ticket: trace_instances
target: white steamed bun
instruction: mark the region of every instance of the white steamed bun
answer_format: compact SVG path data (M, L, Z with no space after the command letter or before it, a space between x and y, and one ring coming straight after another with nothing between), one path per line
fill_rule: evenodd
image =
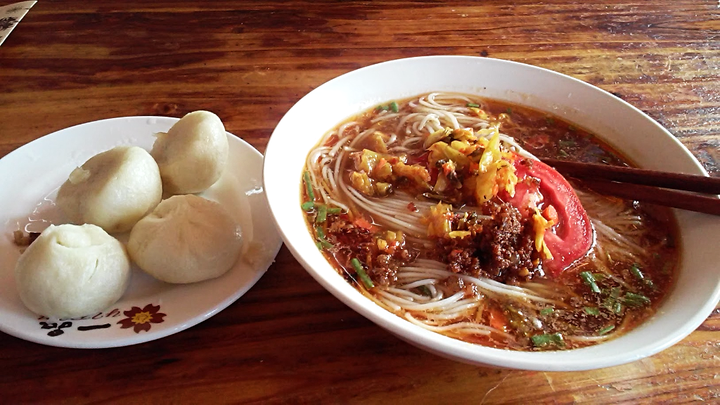
M230 215L219 203L190 194L174 196L161 202L153 212L138 222L132 230L128 242L128 251L130 256L141 269L158 279L170 283L191 283L219 277L231 268L237 259L242 246L242 240L239 227Z
M94 156L71 173L68 179L60 188L56 203L71 222L78 224L89 223L99 226L109 233L129 231L137 221L153 209L162 199L162 185L158 165L146 150L135 146L119 146Z
M89 224L78 226L67 224L47 228L23 253L16 264L15 271L16 283L21 300L32 311L38 314L58 318L78 317L94 314L106 309L120 298L128 285L130 274L130 261L122 244L99 227Z
M186 115L173 125L167 133L159 133L150 154L155 158L159 166L164 190L167 194L186 194L202 192L214 184L220 177L226 165L229 152L229 146L224 126L219 117L212 112L204 111L195 111Z

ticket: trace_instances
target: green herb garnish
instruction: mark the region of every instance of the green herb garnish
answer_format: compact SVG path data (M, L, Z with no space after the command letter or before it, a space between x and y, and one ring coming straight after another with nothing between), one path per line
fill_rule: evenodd
M560 333L556 333L552 334L544 334L532 336L531 339L535 347L544 347L548 345L553 344L562 347L564 346L564 339Z
M630 269L630 272L637 278L642 281L645 278L643 274L640 270L637 264L633 264Z
M624 295L623 302L627 305L637 307L649 304L651 303L651 300L647 297L641 294L637 294L630 292L626 292L625 297Z
M316 206L314 202L310 201L307 201L301 204L301 209L304 211L309 212L313 210Z
M633 264L630 269L631 274L632 274L639 280L649 287L654 288L654 283L642 273L638 265L637 264Z
M317 239L316 245L317 245L319 249L327 248L331 248L335 246L327 240L323 230L322 226L318 225L315 226L315 231Z
M594 277L591 272L586 271L582 271L584 272L579 273L580 277L582 278L586 285L588 285L593 292L597 293L601 293L599 286L598 286Z
M359 260L356 258L351 259L351 264L354 269L362 282L365 286L365 287L369 289L374 288L374 284L370 278L367 274Z
M540 315L545 316L546 316L550 315L554 313L554 308L550 307L547 307L540 310Z
M399 107L397 103L394 101L392 101L389 105L389 107L391 111L396 113L399 111Z
M305 184L306 190L306 192L308 196L310 201L313 201L315 198L312 186L312 184L309 171L305 171L303 174L303 180Z
M610 325L608 326L603 328L598 331L598 335L604 335L615 329L615 325Z
M422 295L427 296L432 296L432 292L430 290L427 286L428 285L422 285L418 287L418 288Z
M603 301L603 306L609 310L617 314L620 314L622 310L622 304L619 300L620 293L620 289L617 287L613 287L610 292L609 296Z
M600 312L598 308L594 307L584 307L584 311L589 315L598 316L600 315Z
M480 105L475 103L470 103L470 102L466 104L467 107L471 107L478 108L480 107Z
M318 212L315 221L317 223L322 223L326 221L327 220L327 216L328 210L327 206L321 203L318 207Z

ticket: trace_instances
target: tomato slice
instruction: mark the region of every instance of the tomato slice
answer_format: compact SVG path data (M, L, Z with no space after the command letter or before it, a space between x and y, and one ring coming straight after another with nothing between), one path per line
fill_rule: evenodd
M552 276L557 276L571 264L585 255L592 246L594 239L593 229L589 218L572 187L563 176L551 167L540 161L518 157L514 162L518 182L514 197L509 199L510 203L524 213L529 215L529 208L540 200L545 204L551 204L557 212L559 222L550 230L546 231L544 238L545 243L554 259L543 261L543 268Z

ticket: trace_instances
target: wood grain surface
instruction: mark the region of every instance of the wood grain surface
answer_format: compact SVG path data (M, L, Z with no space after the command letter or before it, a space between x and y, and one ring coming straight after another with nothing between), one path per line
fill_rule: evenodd
M40 0L0 48L0 156L53 131L85 122L118 116L163 115L178 117L197 108L217 112L228 129L263 152L272 130L286 111L308 91L343 73L378 62L410 56L445 54L483 56L512 60L548 68L594 84L631 103L662 124L693 152L712 176L720 176L720 6L716 0L556 1L206 1L60 1ZM117 349L77 350L46 347L0 333L0 403L584 403L718 402L720 395L720 313L717 309L698 330L676 345L652 357L621 366L586 372L534 372L477 367L446 360L406 344L346 307L314 281L283 246L276 261L259 283L229 308L193 328L153 342Z

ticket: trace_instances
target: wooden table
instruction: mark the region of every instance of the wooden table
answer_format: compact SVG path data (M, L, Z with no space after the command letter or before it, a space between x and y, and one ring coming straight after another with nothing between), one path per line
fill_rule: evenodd
M439 54L486 56L523 62L549 68L597 85L640 108L671 131L693 152L712 176L720 176L720 10L716 0L578 1L423 1L326 2L314 1L75 1L39 1L0 48L0 156L53 131L84 122L118 116L149 115L179 116L196 109L214 110L224 121L227 129L263 151L272 130L288 108L309 91L333 77L370 64L403 57ZM476 367L446 360L402 342L340 303L309 276L284 247L274 264L254 288L224 311L193 328L162 339L130 347L99 350L77 350L46 347L0 333L0 403L41 402L194 403L219 402L302 403L520 403L716 401L720 393L720 314L717 310L699 329L671 349L631 364L588 372L534 372Z

